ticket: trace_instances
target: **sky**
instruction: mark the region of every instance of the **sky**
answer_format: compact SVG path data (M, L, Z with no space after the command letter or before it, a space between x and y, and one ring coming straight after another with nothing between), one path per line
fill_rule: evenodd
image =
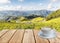
M0 0L0 11L3 10L18 10L22 11L29 10L45 10L43 9L48 10L55 10L60 9L60 0Z

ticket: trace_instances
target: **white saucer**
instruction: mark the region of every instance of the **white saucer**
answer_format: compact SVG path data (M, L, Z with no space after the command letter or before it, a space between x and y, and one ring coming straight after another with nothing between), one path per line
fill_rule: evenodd
M48 34L44 34L41 30L38 34L39 37L47 39L51 38L55 38L56 37L56 33L53 31L52 31Z

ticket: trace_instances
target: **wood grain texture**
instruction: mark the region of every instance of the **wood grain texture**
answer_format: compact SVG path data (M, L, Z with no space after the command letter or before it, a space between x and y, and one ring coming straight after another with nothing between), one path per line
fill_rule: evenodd
M23 39L23 43L35 43L33 32L32 30L28 29L29 30L25 30L24 38Z
M3 30L1 31L0 32L0 39L5 33L9 30Z
M56 32L57 36L56 37L52 39L53 38L49 39L44 39L39 36L38 37L39 30L25 29L27 30L20 29L18 30L4 30L0 31L0 43L60 43L60 32Z
M23 36L24 34L24 30L17 30L13 37L12 38L9 42L10 43L21 43L22 41Z
M55 43L60 43L60 39L56 37L55 39Z
M53 40L52 38L47 40L51 41L49 42L52 43L56 43L55 37Z
M50 42L46 39L44 39L39 36L38 35L39 30L34 30L34 32L36 43L48 43Z
M0 38L0 43L8 43L9 40L12 36L16 30L11 30L9 31L4 35Z
M58 38L60 39L60 32L56 32Z

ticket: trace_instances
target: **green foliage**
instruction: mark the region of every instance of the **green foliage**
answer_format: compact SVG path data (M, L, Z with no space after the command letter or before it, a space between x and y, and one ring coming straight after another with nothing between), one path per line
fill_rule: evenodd
M0 22L0 30L5 29L33 29L37 27L38 29L42 27L38 24L35 24L38 22L44 19L39 17L34 19L33 19L29 21L25 20L26 19L22 17L19 21L19 23L17 23L13 20L10 21L12 22ZM37 20L36 21L36 19L37 19ZM20 20L21 20L21 21L20 22ZM23 21L22 22L22 20L23 20ZM42 24L41 23L41 25L42 25ZM38 27L38 25L39 25L39 26Z
M60 9L58 10L53 12L46 17L46 20L49 20L55 18L60 17Z
M48 21L44 21L44 18L38 17L36 18L35 18L31 20L27 21L28 20L18 21L21 23L11 22L0 22L0 30L7 29L41 29L43 27L51 27L53 29L54 28L58 31L60 31L60 17L58 18L53 19Z

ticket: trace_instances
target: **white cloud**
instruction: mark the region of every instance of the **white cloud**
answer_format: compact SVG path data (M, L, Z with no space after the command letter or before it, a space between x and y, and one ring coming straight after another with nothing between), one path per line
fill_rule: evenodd
M21 6L0 6L0 11L3 10L17 10L21 9Z
M54 2L57 0L52 0Z
M48 4L47 9L52 9L53 8L52 4L53 6L54 2L58 1L56 0L50 0L52 1Z
M41 8L41 7L37 5L38 6L32 5L34 6L22 6L22 10L40 10L44 8Z
M52 2L56 2L58 0L51 0Z
M6 3L11 3L10 0L0 0L0 3L3 3L1 4Z
M47 5L49 6L45 8L44 6L36 5L37 6L34 5L30 6L32 5L25 6L27 5L23 6L19 5L15 6L11 5L13 6L6 6L8 5L4 6L0 6L0 11L3 10L18 10L22 11L31 10L38 10L45 9L50 10L56 8L51 5L54 3L51 3Z
M39 6L40 4L40 6L44 4L40 3Z
M25 0L19 0L17 1L23 2Z
M50 3L50 5L49 3L47 8L50 9L52 8L52 3Z
M17 6L0 6L0 11L3 10L38 10L43 9L39 7L41 6L23 6L19 5Z

